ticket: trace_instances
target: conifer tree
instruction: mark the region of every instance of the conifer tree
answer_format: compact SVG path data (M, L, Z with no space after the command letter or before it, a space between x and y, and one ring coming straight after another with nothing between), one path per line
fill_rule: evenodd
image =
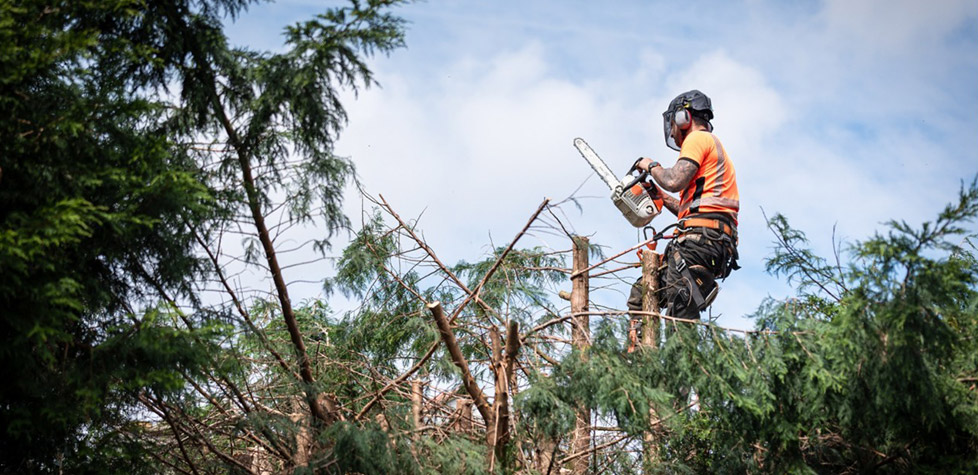
M206 451L223 466L247 467L206 436L195 438L196 404L217 392L230 391L249 412L254 401L243 400L248 376L228 342L239 326L260 331L246 315L229 319L228 310L248 306L227 288L236 306L214 308L201 301L201 275L214 275L224 282L214 238L243 214L249 220L278 294L276 312L289 331L291 350L282 354L264 337L261 347L301 382L296 386L316 420L327 425L338 416L321 408L331 401L320 396L272 240L272 226L266 225L273 193L283 193L289 223L318 219L324 234L321 247L346 223L339 209L340 192L353 166L332 154L332 144L345 120L339 89L365 87L374 82L364 57L401 46L401 21L380 10L394 2L371 1L329 11L287 30L288 52L274 55L232 48L224 37L222 22L248 6L247 0L131 2L127 1L0 3L3 49L2 60L3 161L0 165L0 305L3 309L3 378L13 383L2 388L3 470L121 471L128 461L159 457L159 452L142 450L171 436L183 465L168 465L176 470L194 471ZM264 425L245 434L294 462L295 454L283 448L274 432ZM129 418L137 401L161 421L145 426Z
M212 198L191 158L159 129L163 111L158 102L135 91L160 84L158 74L171 58L154 59L145 32L160 27L132 10L131 2L106 0L90 2L0 2L0 185L0 356L0 472L146 471L137 462L144 454L117 429L130 423L125 416L144 387L166 394L180 388L178 369L194 372L205 360L206 346L191 345L192 335L163 325L144 277L151 275L162 290L179 293L198 268L186 223L211 215Z
M584 400L635 438L649 427L641 408L651 402L660 415L673 414L659 429L664 436L661 464L640 469L634 457L617 466L620 472L823 473L968 473L978 465L978 393L975 388L978 329L978 267L975 256L973 224L978 213L978 181L973 181L935 220L915 228L904 222L888 222L889 232L849 245L834 263L811 252L804 234L790 227L785 216L777 215L769 221L779 244L767 265L772 272L786 276L800 288L798 296L782 301L770 300L757 311L757 330L736 333L712 326L666 320L662 348L630 354L621 352L622 327L606 320L599 329L587 360L565 357L546 384L537 384L524 401L524 419L536 415L535 427L546 427L566 418L566 408Z

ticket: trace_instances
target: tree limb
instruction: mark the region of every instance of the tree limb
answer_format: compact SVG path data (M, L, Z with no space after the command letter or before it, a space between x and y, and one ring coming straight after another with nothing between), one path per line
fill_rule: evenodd
M494 417L491 406L486 396L476 382L470 371L467 363L455 338L440 302L434 302L427 305L435 320L442 339L454 363L462 372L463 385L473 400L488 427L494 423Z

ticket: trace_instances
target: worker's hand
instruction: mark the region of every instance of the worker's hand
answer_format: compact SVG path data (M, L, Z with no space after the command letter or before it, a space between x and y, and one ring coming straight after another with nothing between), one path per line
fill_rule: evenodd
M654 163L654 161L648 158L640 157L636 163L635 168L641 172L647 172L650 164Z

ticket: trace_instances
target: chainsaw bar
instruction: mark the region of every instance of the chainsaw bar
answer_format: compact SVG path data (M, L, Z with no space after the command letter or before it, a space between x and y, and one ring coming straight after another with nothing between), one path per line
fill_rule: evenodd
M583 138L575 138L573 142L575 147L598 175L607 185L613 192L622 185L620 181L605 163L587 143Z
M632 169L620 181L603 161L583 139L577 137L574 141L575 147L611 190L611 199L613 203L630 223L636 227L646 226L661 210L661 205L656 203L649 195L640 183L645 174L635 177L631 175Z

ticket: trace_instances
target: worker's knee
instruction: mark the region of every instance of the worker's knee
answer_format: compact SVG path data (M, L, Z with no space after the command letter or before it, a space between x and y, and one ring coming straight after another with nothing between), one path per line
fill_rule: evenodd
M630 295L627 301L627 306L630 311L641 311L643 306L643 297L645 292L645 288L640 277L631 287Z
M694 281L690 284L697 286L704 301L698 306L698 310L702 311L710 305L716 297L719 287L712 272L705 267L700 265L693 265L689 267L690 274Z
M643 308L643 301L646 291L646 287L643 282L643 278L639 278L631 287L630 293L627 302L627 306L630 311L641 311ZM657 286L658 290L655 296L660 307L665 307L667 300L667 295L664 290L665 282L662 278L660 278Z
M702 265L693 265L688 267L691 281L678 272L674 272L667 287L668 291L668 301L672 311L671 315L680 318L699 319L699 312L707 308L713 301L718 293L719 287L712 273ZM693 285L699 291L702 301L697 303L693 295Z

